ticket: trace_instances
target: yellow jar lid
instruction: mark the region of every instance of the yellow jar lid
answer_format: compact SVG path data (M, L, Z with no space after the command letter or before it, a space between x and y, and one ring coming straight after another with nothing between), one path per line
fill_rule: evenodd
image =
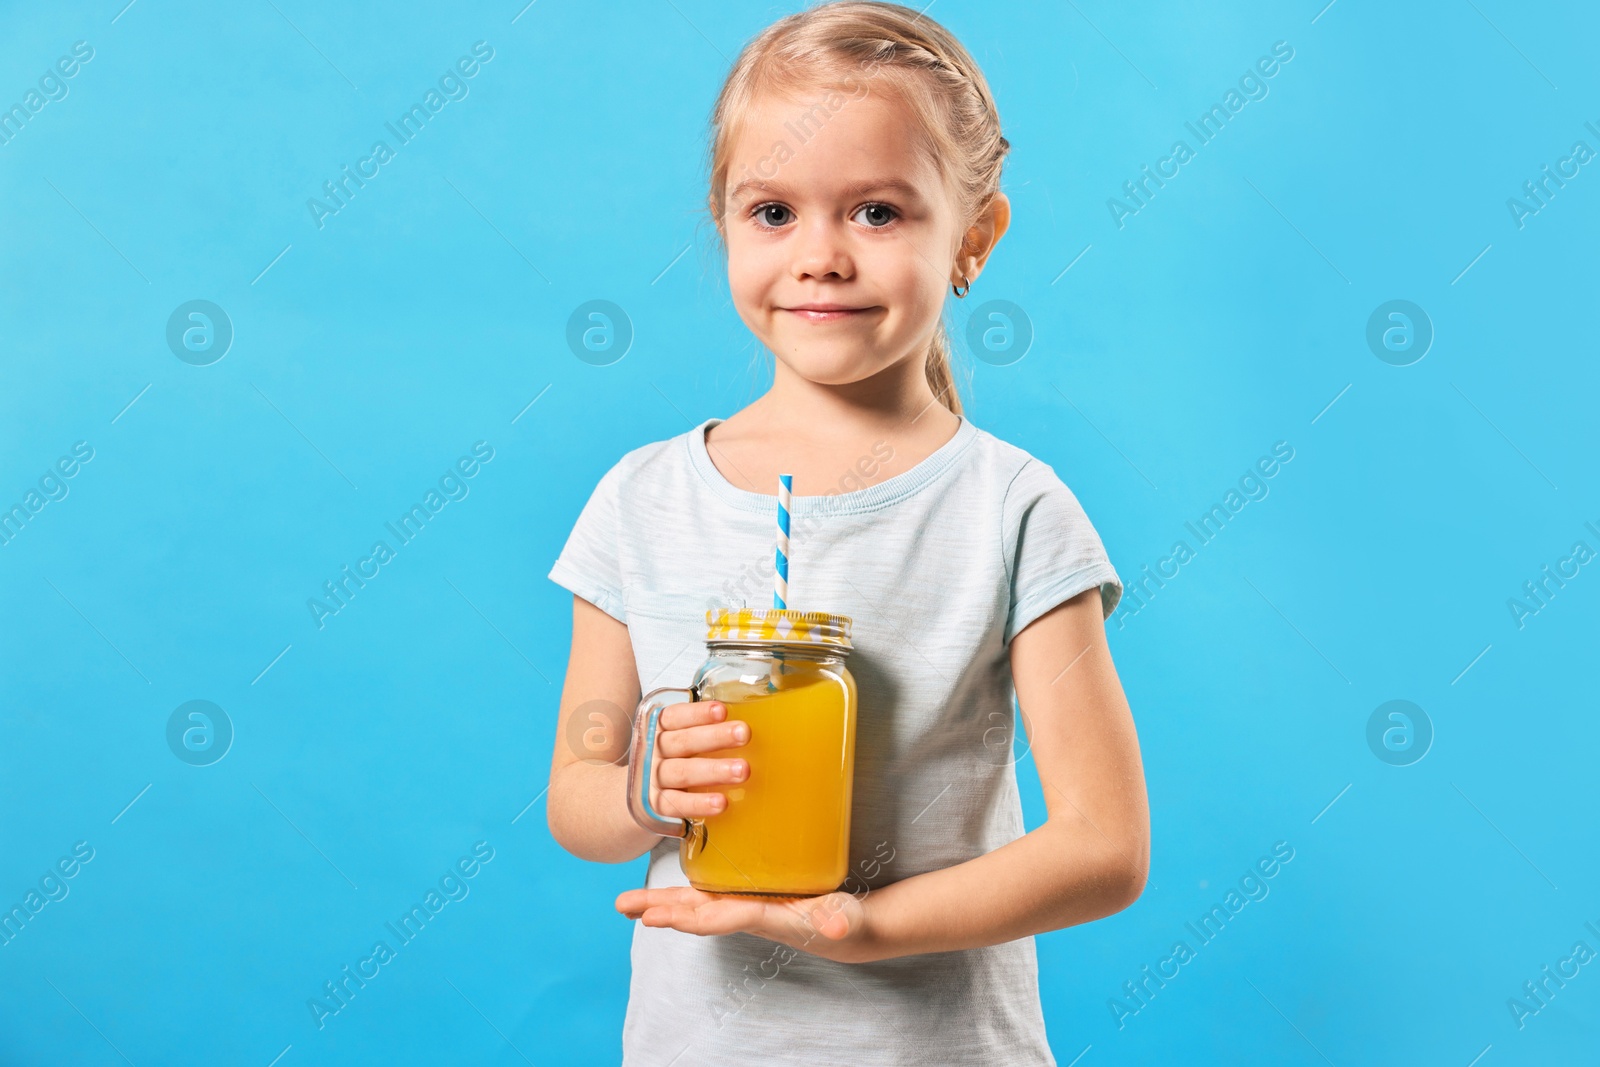
M848 616L821 612L805 612L789 609L723 609L707 610L708 641L757 641L792 644L811 644L848 650L852 647L851 636L852 619Z

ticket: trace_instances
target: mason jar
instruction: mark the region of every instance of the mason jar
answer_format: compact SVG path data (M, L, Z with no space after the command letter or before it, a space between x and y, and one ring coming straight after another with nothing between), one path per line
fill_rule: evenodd
M641 827L663 836L680 838L680 864L691 886L708 892L784 896L816 896L837 890L848 873L857 701L856 685L844 662L851 648L849 616L817 612L723 608L707 611L707 657L686 688L662 687L647 694L636 709L629 767L628 796L630 811ZM676 695L690 702L719 701L727 706L726 721L746 721L750 739L741 746L700 753L704 759L745 759L750 772L743 782L686 787L688 792L724 792L728 805L718 814L697 818L663 819L651 805L660 714Z

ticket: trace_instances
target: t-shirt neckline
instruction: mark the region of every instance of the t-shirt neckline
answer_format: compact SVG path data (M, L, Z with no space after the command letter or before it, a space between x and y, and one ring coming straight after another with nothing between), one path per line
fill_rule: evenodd
M975 439L979 431L964 415L958 415L960 425L952 437L911 469L864 489L832 494L791 496L790 515L861 513L889 506L923 489L951 466ZM776 513L777 494L762 494L742 489L729 482L710 458L705 438L708 429L727 420L714 417L705 420L686 435L686 444L692 466L715 495L727 504L745 511Z

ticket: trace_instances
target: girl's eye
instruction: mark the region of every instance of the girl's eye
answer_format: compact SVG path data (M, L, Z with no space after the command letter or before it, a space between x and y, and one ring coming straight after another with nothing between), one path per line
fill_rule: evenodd
M865 204L856 214L869 213L869 220L865 224L872 228L883 228L893 222L896 215L895 209L886 204L878 203Z
M780 228L791 221L792 211L783 204L773 202L756 205L749 213L760 228L770 230ZM884 229L898 218L898 211L889 205L875 202L861 206L852 217L857 218L865 215L861 222L869 228Z
M787 220L780 216L791 210L781 204L773 203L759 205L750 212L764 228L773 229L781 227ZM781 217L773 218L774 214Z

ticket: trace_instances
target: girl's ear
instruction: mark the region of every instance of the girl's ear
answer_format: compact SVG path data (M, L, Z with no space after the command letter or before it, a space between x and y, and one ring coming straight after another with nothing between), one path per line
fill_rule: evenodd
M962 276L973 282L978 278L995 246L1009 227L1011 216L1009 200L1004 193L997 192L985 209L966 231L957 253L953 283L959 284Z

